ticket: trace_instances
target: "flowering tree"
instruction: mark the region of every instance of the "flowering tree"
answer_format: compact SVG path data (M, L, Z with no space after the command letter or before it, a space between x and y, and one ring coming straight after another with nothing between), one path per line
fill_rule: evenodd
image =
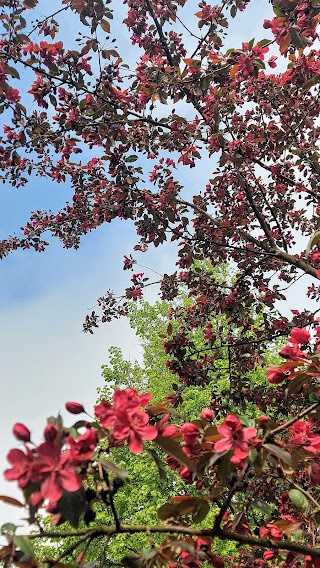
M263 25L269 38L251 41L245 28L243 46L225 50L228 24L244 12L249 1L225 0L219 5L182 0L126 0L122 33L129 32L122 49L115 48L119 7L113 0L63 0L50 15L42 16L47 7L37 0L1 0L0 107L4 120L0 157L2 180L21 187L36 175L73 187L73 200L60 211L35 211L20 232L0 242L1 257L19 249L45 250L49 233L59 238L66 247L79 247L81 236L116 218L131 220L137 230L137 254L171 239L177 246L177 271L161 277L160 288L163 299L174 300L182 284L189 297L189 306L177 306L170 311L165 344L169 369L176 374L181 384L162 403L152 405L151 394L140 394L133 389L116 389L111 400L101 400L94 410L94 415L65 428L60 417L48 421L42 445L33 445L28 427L16 423L13 433L24 447L9 451L6 478L17 482L25 498L23 503L5 496L1 499L28 508L30 523L40 523L39 532L23 536L4 528L8 542L0 551L3 562L31 568L49 559L35 556L33 540L75 537L73 543L49 561L53 565L85 563L91 547L98 540L105 556L109 541L119 534L164 534L163 542L123 561L134 566L238 566L320 567L320 550L318 546L320 464L319 331L317 316L320 270L319 125L319 54L316 43L320 8L316 0L275 0ZM154 445L186 487L157 511L162 524L151 526L122 524L113 501L126 477L107 454L112 448L124 445L134 455ZM178 415L182 388L211 384L217 360L227 355L228 395L233 411L213 393L210 405L190 422ZM90 332L102 322L127 314L129 301L140 299L149 280L143 273L134 273L124 295L119 298L108 292L98 300L100 311L88 315L83 328ZM267 344L282 336L290 339L280 352L284 363L268 371L267 379L274 389L248 388L247 376L262 359ZM282 291L304 276L308 280L307 295L314 308L289 311ZM182 186L181 178L192 167L209 175L196 189ZM55 525L71 522L75 529L44 531L37 514L44 507ZM237 543L236 558L222 558L214 552L216 539ZM105 507L113 514L113 524L95 523L96 508ZM216 314L224 314L226 335L215 324ZM136 261L128 251L123 268L132 270ZM66 404L73 415L85 411L79 403ZM76 22L77 36L63 30L68 21ZM255 419L248 416L248 405L256 405ZM200 332L204 338L200 349L196 340ZM222 267L217 278L214 268Z

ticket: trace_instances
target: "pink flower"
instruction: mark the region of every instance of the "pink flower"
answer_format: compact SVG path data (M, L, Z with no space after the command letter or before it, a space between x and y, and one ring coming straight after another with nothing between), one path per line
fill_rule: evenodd
M171 437L175 435L178 430L177 426L176 426L172 424L166 424L171 416L167 414L163 416L163 417L156 425L157 428L159 433L160 434L165 437Z
M280 540L283 536L283 531L280 529L275 525L271 523L267 523L266 527L261 527L259 533L259 534L261 538L271 538L274 540Z
M15 89L11 87L7 87L6 92L6 97L8 101L14 104L18 102L19 101L21 97L18 89Z
M249 448L248 441L256 436L257 432L256 428L248 427L244 427L237 417L230 414L218 428L218 432L222 437L214 446L214 450L218 453L224 453L231 450L233 451L233 455L230 460L232 463L239 464L248 456L250 450Z
M111 404L110 402L103 400L102 402L98 404L95 408L95 415L98 419L100 423L103 427L113 426L116 420L116 416L114 408Z
M18 480L18 484L21 489L24 489L29 483L31 476L31 466L33 462L34 457L32 451L26 447L26 455L22 450L18 449L14 449L10 450L6 458L13 467L11 469L7 469L4 473L4 478L8 481Z
M97 434L95 430L88 429L85 433L79 436L77 440L75 440L69 436L67 440L70 446L70 456L75 460L80 462L89 460L92 456L95 450L98 441Z
M292 435L292 440L294 444L298 446L302 446L305 450L311 453L317 453L320 449L320 436L312 433L309 424L301 420L297 420L289 429L289 430Z
M277 66L276 59L277 61L277 57L275 56L271 56L268 61L268 65L272 68L274 68Z
M30 439L31 435L30 431L26 426L21 423L16 423L13 427L13 433L17 440L25 442L30 442Z
M158 430L154 426L148 425L149 419L149 415L146 413L141 411L137 411L131 414L126 412L124 408L122 412L118 411L117 420L114 426L113 434L115 439L120 441L127 440L129 449L136 454L141 453L143 446L142 440L152 440L156 438L158 434Z
M318 485L320 482L320 464L319 459L318 461L314 461L311 466L310 480L312 485Z
M113 438L118 441L123 441L127 440L129 449L134 453L140 453L143 448L142 440L152 440L156 438L158 434L158 430L154 426L148 425L150 415L138 409L147 405L152 396L150 393L139 395L135 389L130 388L126 390L116 389L113 396L113 405L107 401L103 401L95 407L95 414L103 427L113 427Z
M77 491L81 487L82 483L80 476L76 473L73 460L71 459L70 452L65 452L61 454L52 442L44 442L37 449L39 459L33 463L32 475L39 478L41 485L41 494L43 498L55 503L62 497L63 489L69 492Z
M305 357L305 355L299 348L297 343L293 343L295 344L293 346L289 345L284 346L279 352L279 355L286 359L293 360L297 360L297 359Z
M310 333L304 328L297 328L297 327L292 329L290 334L289 341L293 343L303 344L305 343L309 343L309 342L311 338Z
M200 433L199 428L195 425L191 423L186 423L182 425L180 430L183 438L187 445L194 445L195 443L198 439Z

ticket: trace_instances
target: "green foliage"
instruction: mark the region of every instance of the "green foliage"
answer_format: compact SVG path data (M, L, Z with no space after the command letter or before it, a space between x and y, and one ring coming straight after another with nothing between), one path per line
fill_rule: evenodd
M99 399L111 397L113 389L133 387L140 392L150 391L154 394L151 404L162 402L165 396L178 388L176 376L166 368L168 356L165 352L163 343L168 337L168 316L171 306L165 302L156 302L153 306L146 302L132 306L129 316L131 328L135 331L141 346L141 360L127 360L119 347L110 347L109 352L109 361L101 367L105 385L99 389ZM129 482L115 495L115 504L119 517L123 523L151 524L159 522L157 511L170 497L185 492L185 486L175 473L166 468L167 478L166 482L160 483L157 466L149 454L145 452L138 456L129 453L123 448L114 448L112 452L112 460L129 473ZM228 406L226 394L229 387L229 372L226 348L223 355L216 363L216 369L211 382L202 388L195 386L184 387L181 391L182 402L177 413L173 413L172 422L179 424L181 414L188 420L192 420L200 416L201 410L209 405L214 391L215 396L221 396L225 402L225 408L229 412L235 409ZM111 558L120 559L128 553L128 536L117 535L110 543L108 549ZM158 536L132 535L130 539L130 549L138 550L160 541ZM263 385L266 389L265 369L260 368L248 373L248 384ZM217 553L231 554L235 552L235 544L218 542L215 546ZM225 335L223 314L213 322L216 330L221 336ZM197 329L194 333L194 340L199 349L203 348L203 330ZM254 404L247 403L247 417L254 418L259 412ZM97 517L103 522L112 522L112 518L102 510ZM197 496L197 491L192 484L189 494ZM214 521L214 509L206 519L206 527L211 516ZM188 298L181 298L185 306L189 304ZM267 359L273 358L273 350L267 354ZM174 320L173 327L179 325Z

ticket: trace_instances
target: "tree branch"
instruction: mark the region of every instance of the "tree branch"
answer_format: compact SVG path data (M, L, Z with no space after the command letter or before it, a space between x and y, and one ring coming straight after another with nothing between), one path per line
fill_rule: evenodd
M254 537L227 531L220 528L206 529L198 529L185 526L175 525L123 525L118 530L114 524L107 526L98 526L92 529L85 529L77 531L34 533L25 536L32 540L44 538L52 539L75 537L85 537L82 541L88 538L94 539L100 536L113 536L119 534L135 534L139 533L154 534L172 534L185 535L193 537L215 537L224 541L231 541L236 542L244 546L256 546L266 549L291 551L316 558L320 558L320 549L313 549L305 545L301 545L294 541L282 540L277 541L269 539Z
M303 410L293 418L285 422L279 426L268 432L266 434L263 439L263 443L264 443L274 437L274 436L287 429L297 421L307 415L320 406L320 402L318 402L311 405Z

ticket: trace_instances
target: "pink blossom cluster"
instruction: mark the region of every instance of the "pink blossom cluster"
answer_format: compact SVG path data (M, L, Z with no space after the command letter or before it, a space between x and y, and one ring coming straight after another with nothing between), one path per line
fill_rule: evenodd
M13 429L16 438L24 443L24 449L13 449L9 451L7 458L12 467L4 472L5 479L9 481L18 481L19 486L23 491L32 488L30 502L34 507L44 502L48 503L47 510L52 511L56 508L56 504L63 495L63 491L72 492L79 490L82 485L82 478L88 464L94 453L98 439L96 431L89 428L75 440L71 435L64 438L64 434L52 423L48 423L44 431L44 442L38 446L31 445L31 437L29 429L21 423L16 423Z
M149 414L140 409L146 406L153 395L147 393L140 396L135 389L130 388L126 390L115 390L112 403L105 400L101 401L95 408L95 414L101 425L105 428L111 429L112 433L112 439L111 444L117 445L122 442L127 441L129 449L136 454L140 453L143 449L143 440L154 440L158 434L158 429L149 424Z

